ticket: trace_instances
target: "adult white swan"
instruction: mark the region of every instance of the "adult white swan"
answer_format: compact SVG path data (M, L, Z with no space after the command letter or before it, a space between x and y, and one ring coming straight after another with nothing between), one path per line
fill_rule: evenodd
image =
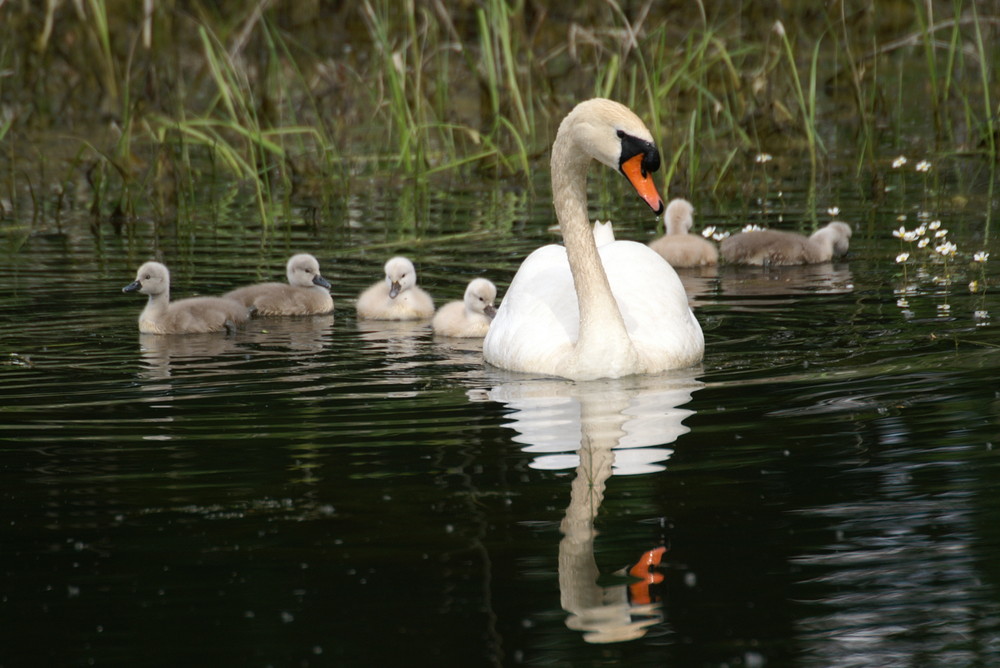
M537 249L525 259L509 287L483 344L486 362L510 370L558 376L578 380L619 377L686 367L699 363L704 351L704 335L689 306L685 291L675 271L654 250L634 241L614 241L597 247L587 214L586 173L592 158L624 174L642 198L659 215L665 208L649 174L659 168L660 157L647 128L627 107L607 99L594 99L578 104L561 123L552 149L551 168L553 199L565 246L549 245Z

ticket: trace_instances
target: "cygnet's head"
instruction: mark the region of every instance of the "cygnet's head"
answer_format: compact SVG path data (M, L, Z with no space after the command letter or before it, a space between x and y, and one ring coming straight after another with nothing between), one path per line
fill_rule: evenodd
M137 291L143 294L154 296L169 292L170 279L167 267L159 262L152 261L144 263L138 270L134 281L123 288L123 292Z
M300 287L309 287L316 285L327 289L331 287L329 282L321 276L318 260L312 255L304 253L293 255L289 260L286 266L286 274L290 285Z
M687 234L693 225L693 217L694 209L690 202L682 198L674 198L667 206L664 216L665 225L667 234Z
M495 285L487 279L483 278L476 278L469 283L464 295L464 302L466 310L470 312L483 314L492 319L496 314L496 309L494 303L497 292Z
M818 239L822 238L830 244L833 252L834 257L842 256L848 252L852 230L849 224L839 221L833 221L814 233L812 237Z
M386 280L389 286L389 297L394 299L401 293L415 286L416 284L416 274L414 266L410 260L401 256L397 256L392 258L385 263L385 272Z

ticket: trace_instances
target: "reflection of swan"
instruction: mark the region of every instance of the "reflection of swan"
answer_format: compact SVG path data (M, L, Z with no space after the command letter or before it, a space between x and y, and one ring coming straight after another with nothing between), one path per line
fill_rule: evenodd
M236 351L239 345L235 337L208 333L179 336L167 336L140 333L139 337L140 351L145 368L141 375L151 379L163 380L173 376L174 367L185 362L191 362L203 370L214 369L231 365L234 361L229 355ZM163 389L146 387L145 389Z
M702 385L689 374L678 375L634 376L623 379L610 379L580 383L551 379L526 379L510 380L490 390L487 396L514 409L508 426L519 433L513 440L524 445L525 452L538 454L530 466L539 469L575 468L580 463L577 451L586 440L608 449L616 449L614 465L616 474L634 474L662 470L663 466L655 463L668 459L673 450L656 446L670 443L689 429L681 423L692 411L678 407L690 401L691 393Z
M769 268L729 266L724 268L719 275L722 296L776 296L798 294L836 294L852 292L854 287L852 272L847 264L820 263L808 265Z
M238 337L243 342L265 348L284 350L293 352L318 353L329 345L332 327L334 323L334 314L297 317L254 319L247 327L245 332Z
M386 362L385 370L394 371L408 371L425 367L426 341L424 336L431 332L429 321L404 320L398 321L358 320L356 325L360 337L370 349L383 352ZM406 375L405 379L413 382L417 382L417 376ZM401 377L395 377L394 381L400 381Z
M799 265L829 262L847 253L852 232L851 228L846 222L834 221L816 231L808 238L800 234L778 230L756 230L738 233L723 240L720 246L720 254L726 262L737 264L756 265Z
M484 342L485 361L501 368L578 379L611 378L691 366L701 359L705 345L702 331L688 306L683 287L673 269L653 249L632 241L615 241L598 246L587 216L586 172L593 158L626 175L639 193L658 214L664 206L649 175L659 167L659 156L648 130L628 108L609 100L596 99L578 104L561 123L553 146L551 161L553 198L565 246L548 245L536 250L523 262L508 289Z
M673 451L664 447L689 430L681 423L692 411L680 408L702 384L689 375L635 376L624 379L577 383L547 380L520 380L504 383L488 391L485 396L514 409L509 426L519 433L514 440L525 444L524 451L536 453L573 452L565 455L541 454L531 465L536 468L576 468L570 501L560 527L564 536L559 545L559 581L562 607L570 613L566 621L568 627L585 632L584 639L595 643L617 642L641 637L647 628L662 619L658 603L629 601L626 584L604 587L597 584L599 572L594 555L594 521L603 500L606 484L612 474L637 474L660 470Z

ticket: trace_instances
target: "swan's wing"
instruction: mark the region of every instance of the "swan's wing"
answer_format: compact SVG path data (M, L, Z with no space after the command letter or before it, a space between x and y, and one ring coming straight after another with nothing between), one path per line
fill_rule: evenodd
M537 249L525 259L506 292L484 342L484 355L487 362L512 370L539 370L543 364L554 366L558 358L565 355L578 336L579 322L577 298L564 246L548 245Z
M704 341L702 331L689 306L686 292L675 270L655 251L640 243L629 241L617 241L599 248L599 253L628 332L638 352L645 357L675 360L672 364L674 368L696 363L703 353Z

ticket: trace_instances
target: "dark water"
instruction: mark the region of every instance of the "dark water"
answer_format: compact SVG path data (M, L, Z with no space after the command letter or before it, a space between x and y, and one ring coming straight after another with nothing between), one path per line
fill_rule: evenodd
M396 251L409 254L439 305L460 296L468 279L484 274L505 288L521 256L553 238L547 193L498 192L482 197L449 190L350 201L335 217L302 215L266 234L239 221L246 211L226 210L194 228L141 221L119 238L104 227L96 237L84 221L7 220L0 271L0 561L1 665L369 665L988 666L1000 664L1000 481L996 260L969 262L972 250L999 251L983 236L992 202L928 210L826 196L856 228L848 262L805 269L735 270L684 275L708 342L702 367L665 376L583 383L510 375L482 365L479 343L436 340L425 325L358 324L352 300ZM140 337L135 323L143 298L120 293L138 265L158 251L173 271L175 297L216 293L253 280L280 280L289 253L314 252L334 286L336 316L258 320L234 336ZM779 221L771 203L700 204L698 223L735 228L744 214L791 229L808 225L807 196L783 193ZM963 254L945 265L915 251L903 274L893 229L939 218ZM610 189L619 238L650 239L654 222L616 181ZM667 547L656 583L626 577L621 571L658 546Z

